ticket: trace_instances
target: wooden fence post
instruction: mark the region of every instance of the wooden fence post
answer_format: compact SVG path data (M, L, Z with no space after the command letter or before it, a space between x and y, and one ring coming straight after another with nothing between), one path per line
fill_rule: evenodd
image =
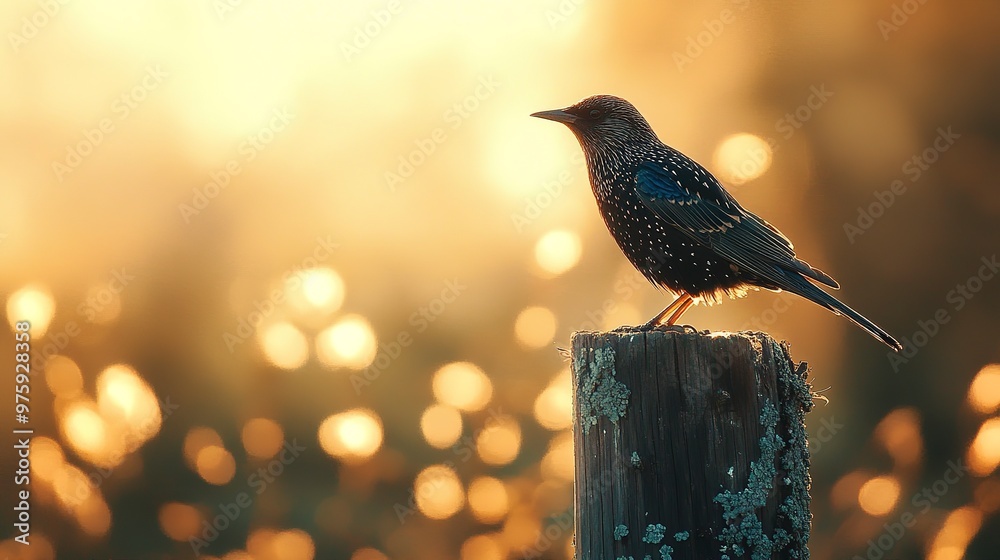
M809 455L803 417L813 406L804 363L794 365L786 346L759 332L709 334L661 330L642 332L630 328L609 332L577 332L573 336L576 555L578 560L664 560L807 559L810 524Z

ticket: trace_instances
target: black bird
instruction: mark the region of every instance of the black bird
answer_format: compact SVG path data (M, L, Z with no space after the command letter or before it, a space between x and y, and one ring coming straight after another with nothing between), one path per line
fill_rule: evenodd
M565 123L576 136L584 152L592 188L605 224L630 262L652 283L678 293L678 298L644 326L673 325L696 300L719 301L723 295L742 297L750 287L795 293L847 318L898 352L902 345L880 327L816 286L812 280L835 289L840 287L834 279L795 256L791 242L773 226L742 207L712 174L694 160L661 142L643 116L627 100L607 95L592 96L564 109L538 112L531 116Z

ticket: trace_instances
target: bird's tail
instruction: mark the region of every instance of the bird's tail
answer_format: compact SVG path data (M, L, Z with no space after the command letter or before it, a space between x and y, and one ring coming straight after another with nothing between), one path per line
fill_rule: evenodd
M795 282L795 287L789 290L818 304L839 315L845 316L857 325L896 351L900 351L903 347L894 337L865 317L823 290L803 278L799 277L800 282Z

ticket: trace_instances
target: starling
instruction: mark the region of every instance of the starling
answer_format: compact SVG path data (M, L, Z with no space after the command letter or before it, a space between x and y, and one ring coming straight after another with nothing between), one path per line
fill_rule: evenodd
M644 326L673 325L695 301L719 302L723 295L742 297L751 287L795 293L847 318L898 352L902 348L899 342L878 326L815 285L813 281L835 289L840 287L834 279L795 256L791 242L772 225L742 207L712 174L689 157L662 143L636 108L625 99L599 94L564 109L538 112L532 116L564 123L576 135L584 152L593 192L605 223L623 253L650 282L678 294L677 298Z

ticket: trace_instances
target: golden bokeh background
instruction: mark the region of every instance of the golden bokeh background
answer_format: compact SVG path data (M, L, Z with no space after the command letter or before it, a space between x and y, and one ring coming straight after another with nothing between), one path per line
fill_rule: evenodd
M565 128L526 116L600 92L633 100L665 141L710 167L745 205L785 231L803 257L841 280L843 299L906 341L909 351L900 359L844 320L794 296L761 292L739 301L691 309L686 321L713 330L762 329L791 343L794 357L812 364L813 383L829 401L809 415L813 468L813 558L993 558L1000 543L1000 329L1000 286L991 267L1000 248L1000 6L984 2L854 1L833 5L753 0L695 2L485 1L19 0L2 5L0 183L0 292L11 334L0 347L11 381L3 385L5 426L14 426L14 324L31 320L31 546L14 542L14 484L4 481L0 554L12 558L208 558L228 560L490 560L571 557L572 413L569 369L558 351L574 331L640 323L669 303L622 258L595 210L578 145ZM14 448L3 445L4 472L18 463Z

